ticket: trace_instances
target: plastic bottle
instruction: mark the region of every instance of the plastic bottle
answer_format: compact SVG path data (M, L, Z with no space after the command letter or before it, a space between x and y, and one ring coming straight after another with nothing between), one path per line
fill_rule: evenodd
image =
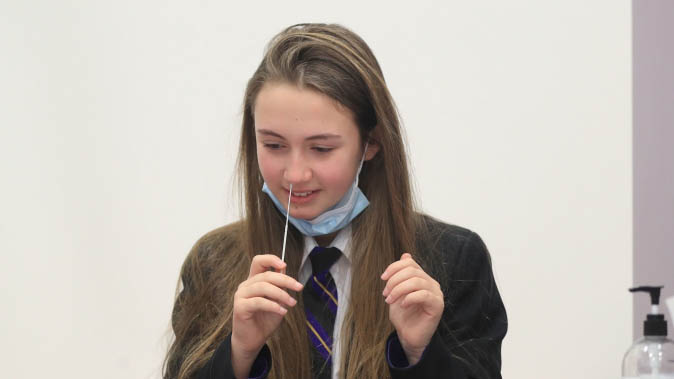
M663 314L659 313L659 306L660 290L663 286L657 287L643 286L630 289L630 292L649 292L651 299L651 311L644 322L644 337L636 341L628 350L623 358L622 371L623 379L647 378L652 379L674 379L674 341L667 338L667 324Z

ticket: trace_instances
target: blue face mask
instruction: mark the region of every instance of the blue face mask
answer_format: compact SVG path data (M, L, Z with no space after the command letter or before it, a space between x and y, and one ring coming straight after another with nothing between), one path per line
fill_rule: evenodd
M358 180L365 156L364 152L353 184L349 190L336 205L326 211L312 220L299 219L289 215L289 222L293 224L303 235L315 237L316 236L329 234L339 230L346 226L368 206L369 202L358 186ZM280 201L274 195L265 182L262 189L272 200L279 211L286 217L287 212Z

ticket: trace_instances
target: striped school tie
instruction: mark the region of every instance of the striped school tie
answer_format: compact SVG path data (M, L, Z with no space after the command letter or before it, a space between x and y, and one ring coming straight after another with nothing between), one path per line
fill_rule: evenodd
M309 256L312 267L312 274L302 293L307 322L307 330L312 348L312 372L315 378L331 378L332 362L333 333L338 304L337 289L329 270L342 254L340 250L334 247L328 248L317 246L311 252Z

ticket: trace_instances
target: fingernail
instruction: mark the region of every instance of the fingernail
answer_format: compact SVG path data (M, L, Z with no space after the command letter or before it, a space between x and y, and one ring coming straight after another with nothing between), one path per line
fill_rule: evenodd
M289 303L293 306L298 302L293 298L291 296L289 299Z
M280 306L279 309L280 307L280 311L282 314L286 314L287 313L287 309L284 309L286 308Z
M391 300L391 296L389 295L385 300L385 302L390 304Z

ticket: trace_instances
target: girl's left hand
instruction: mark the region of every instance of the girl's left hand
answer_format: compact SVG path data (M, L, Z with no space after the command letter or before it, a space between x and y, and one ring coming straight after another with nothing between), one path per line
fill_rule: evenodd
M427 274L414 260L410 254L404 253L400 260L390 264L380 278L387 281L383 294L386 298L386 302L390 304L389 311L389 318L397 331L398 337L410 364L413 365L417 363L436 330L444 308L444 299L440 284Z

